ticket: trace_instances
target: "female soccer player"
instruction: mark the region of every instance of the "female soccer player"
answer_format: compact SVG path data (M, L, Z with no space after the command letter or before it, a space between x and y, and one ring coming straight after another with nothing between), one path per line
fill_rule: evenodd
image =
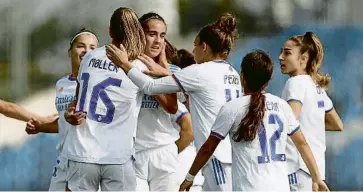
M319 169L323 179L325 179L325 152L326 148L325 137L325 130L332 131L341 131L343 127L342 121L334 108L331 99L327 96L325 89L330 85L330 77L319 73L324 54L322 43L313 32L308 32L304 35L300 35L294 36L287 40L283 46L279 57L281 72L290 76L290 78L286 83L281 97L288 102L292 109L296 118L300 120L301 129L305 136L308 143L311 147L313 153L316 158ZM290 140L288 146L288 156L289 173L291 178L296 178L290 180L290 184L291 190L311 190L311 175L309 171L299 155L296 148Z
M180 164L177 172L178 174L179 181L178 186L184 181L185 176L188 172L188 171L192 164L197 152L195 146L194 142L192 142L185 150L180 153L178 157ZM184 49L179 49L181 50L178 50L176 55L172 58L172 63L178 66L183 69L184 68L196 63L193 54L192 54L188 51ZM204 182L204 178L201 173L200 171L196 176L193 183L193 186L191 186L190 191L202 191L202 187ZM184 92L185 102L183 102L183 103L189 111L189 96L185 93Z
M59 133L60 141L57 147L60 153L59 157L57 159L55 167L53 173L49 190L52 191L61 191L65 190L66 184L66 168L67 159L63 154L67 148L63 149L63 145L66 139L69 129L72 129L73 126L68 123L64 118L64 113L67 109L69 104L74 101L77 83L76 81L79 69L80 64L83 57L88 51L93 50L98 47L98 39L95 33L82 27L82 29L76 33L70 42L70 47L68 50L68 56L70 57L72 69L71 74L64 77L58 80L56 84L56 97L55 102L56 108L58 112L59 118L49 123L41 123L36 119L30 120L27 124L26 131L30 134L36 134L40 132L51 133Z
M195 143L198 150L205 141L206 141L210 133L210 129L216 117L219 110L223 104L240 95L241 91L241 86L238 73L226 60L238 35L236 27L236 18L230 14L223 14L217 21L202 28L196 37L194 43L194 50L195 58L198 64L186 68L169 76L170 72L155 63L147 63L152 66L156 74L167 76L159 79L153 79L134 69L128 60L127 53L122 45L119 49L113 45L108 45L106 49L108 56L114 63L118 65L127 73L129 78L147 94L175 93L181 90L190 94L190 105ZM230 142L226 140L221 143L214 153L213 158L203 170L203 174L205 178L204 186L204 190L231 190L231 146ZM221 180L217 178L225 178Z
M135 146L136 151L135 158L135 170L137 178L137 191L172 191L176 190L179 184L176 176L179 163L178 154L186 148L193 140L193 135L191 118L186 108L181 102L177 102L177 114L169 114L175 113L173 103L170 110L170 105L164 102L159 102L158 98L151 95L144 94L143 98L137 124ZM173 48L169 45L169 52L165 47L167 27L163 18L156 13L150 12L138 18L144 30L146 42L144 54L156 61L169 58L173 55ZM169 71L174 72L181 70L176 65L169 65ZM180 124L180 133L173 125L172 118Z
M68 147L66 157L69 158L67 172L67 186L69 190L74 191L82 190L85 191L97 191L100 185L102 191L132 191L136 189L136 178L133 165L134 147L134 139L137 123L137 118L139 111L143 94L140 89L131 82L123 71L109 60L106 55L105 47L103 46L91 51L84 56L81 63L77 79L78 83L76 90L76 108L79 113L87 112L87 117L82 124L74 119L75 109L71 107L66 111L64 116L68 123L79 126L69 129L64 148ZM130 60L133 60L133 64L142 70L146 69L146 65L135 59L144 51L145 45L145 38L143 30L138 20L137 14L130 8L120 7L113 12L110 21L110 34L113 44L118 46L122 43L127 48Z
M274 65L272 59L264 52L260 50L256 50L246 55L241 64L241 81L245 92L244 96L223 105L212 128L211 134L199 151L189 172L180 188L180 192L189 188L193 181L194 177L209 159L220 142L228 135L230 135L232 146L232 179L233 191L289 191L289 184L287 174L287 168L285 151L288 135L293 140L312 174L314 183L313 190L328 190L327 186L321 178L313 155L299 128L299 124L288 104L283 100L276 96L264 92L264 88L268 85L272 75ZM225 178L217 178L222 181Z

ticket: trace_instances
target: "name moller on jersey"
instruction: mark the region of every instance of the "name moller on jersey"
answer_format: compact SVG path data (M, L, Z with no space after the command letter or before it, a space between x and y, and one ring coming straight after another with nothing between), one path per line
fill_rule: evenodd
M119 69L120 68L111 62L112 61L107 62L107 60L104 60L104 61L100 59L92 58L89 63L88 66L88 67L92 67L98 69L107 70L112 72L116 72L117 73Z

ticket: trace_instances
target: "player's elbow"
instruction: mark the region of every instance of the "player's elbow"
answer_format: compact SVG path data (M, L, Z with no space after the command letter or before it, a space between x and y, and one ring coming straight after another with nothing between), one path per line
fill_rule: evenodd
M181 136L185 142L189 144L194 140L194 136L192 131L185 131L181 133Z
M7 102L1 102L0 107L0 113L8 117L10 117L15 108L15 104Z
M336 127L336 131L343 131L344 127L342 122L339 122L337 126Z

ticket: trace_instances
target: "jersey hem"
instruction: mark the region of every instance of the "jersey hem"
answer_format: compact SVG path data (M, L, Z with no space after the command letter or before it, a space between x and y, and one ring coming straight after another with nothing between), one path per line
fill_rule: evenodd
M295 128L292 132L288 134L290 136L294 134L294 133L300 129L300 126L299 126Z
M217 137L218 139L223 140L225 137L220 134L216 132L211 131L211 134L209 135Z
M327 113L333 110L334 107L331 108L325 111Z
M100 164L108 164L106 165L113 164L124 164L128 162L134 155L132 154L124 156L126 157L120 158L108 158L107 160L101 159L95 159L97 158L91 159L86 157L82 157L71 155L68 154L67 157L68 160L70 160L83 163Z
M302 104L300 105L303 105L302 101L295 99L290 99L286 101L288 102L292 101L293 102L298 102Z

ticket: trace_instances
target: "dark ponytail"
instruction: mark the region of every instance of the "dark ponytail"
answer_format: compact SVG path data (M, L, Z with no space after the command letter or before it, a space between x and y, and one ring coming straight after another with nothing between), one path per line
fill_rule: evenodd
M244 84L248 89L251 93L249 106L248 111L241 121L241 122L237 131L233 136L232 139L237 142L244 141L251 141L255 139L259 127L262 123L262 121L265 114L265 105L266 97L262 92L265 87L268 83L271 78L273 71L274 66L273 61L268 54L261 50L257 50L247 54L243 59L241 65L241 74L243 78Z

